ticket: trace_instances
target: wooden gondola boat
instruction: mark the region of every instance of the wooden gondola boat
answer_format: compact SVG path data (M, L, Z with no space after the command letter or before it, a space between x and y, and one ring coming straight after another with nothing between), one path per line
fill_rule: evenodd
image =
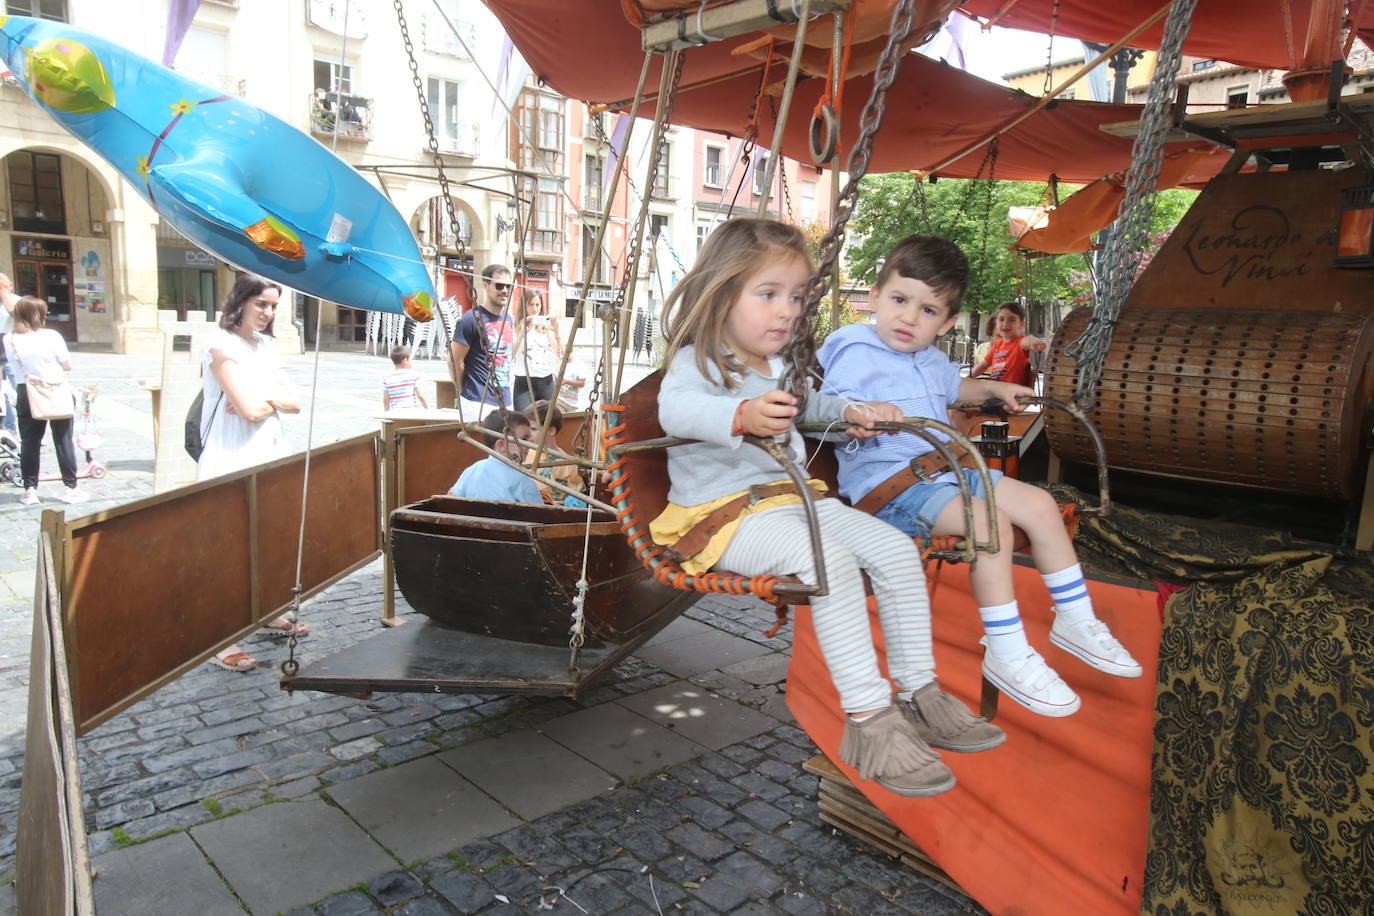
M398 587L412 608L440 625L468 633L540 646L567 646L585 545L588 587L584 609L587 646L596 648L630 641L658 622L665 607L676 606L681 593L657 583L626 547L624 536L610 514L596 509L589 527L586 510L438 496L395 510L391 522L392 547Z
M389 578L420 619L386 617L393 625L348 648L306 664L283 680L283 687L357 695L378 692L540 693L574 696L637 649L701 597L661 586L628 549L618 523L606 511L534 505L433 495L484 453L454 436L459 424L428 414L385 422L383 436L395 442L384 451L385 492L400 504L387 515ZM586 555L583 643L575 650L571 647L573 618ZM584 418L570 415L557 444L569 449Z

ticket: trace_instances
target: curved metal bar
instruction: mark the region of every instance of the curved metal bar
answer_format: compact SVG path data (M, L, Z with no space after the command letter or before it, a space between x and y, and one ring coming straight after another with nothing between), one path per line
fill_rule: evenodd
M812 548L816 591L814 595L818 597L828 595L828 579L826 573L817 511L813 494L804 477L781 443L776 440L745 435L744 441L764 449L776 460L797 489L803 506Z
M746 435L743 440L764 449L775 459L797 489L806 515L813 551L813 558L817 580L816 584L783 582L772 587L775 594L797 601L828 594L828 584L824 570L824 557L820 543L819 526L812 492L804 478L782 448L782 444ZM652 439L617 444L606 450L608 464L612 464L625 454L695 443L699 440L665 436ZM618 488L611 493L613 498L618 499L622 496ZM777 447L777 451L769 447L769 443Z
M905 432L916 435L931 444L954 470L960 469L959 461L949 448L951 442L964 450L973 460L974 468L983 480L989 532L987 540L979 541L973 536L972 496L966 477L961 473L956 474L956 482L960 489L965 511L965 548L956 558L966 562L974 562L978 551L995 554L1000 551L994 488L985 460L972 441L956 428L945 422L928 418L916 417L897 422L877 422L872 425L875 429ZM804 433L823 433L836 429L846 429L856 425L851 423L799 424L798 430ZM932 429L944 435L945 439L929 434L925 429Z
M1095 507L1080 507L1079 516L1104 516L1110 513L1111 507L1107 461L1104 441L1100 431L1078 404L1040 396L1017 397L1018 402L1029 405L1037 404L1062 410L1077 420L1087 431L1094 445L1099 485L1099 504ZM1007 415L1008 411L1000 400L993 399L985 402L959 402L951 405L951 409L976 409L993 415Z

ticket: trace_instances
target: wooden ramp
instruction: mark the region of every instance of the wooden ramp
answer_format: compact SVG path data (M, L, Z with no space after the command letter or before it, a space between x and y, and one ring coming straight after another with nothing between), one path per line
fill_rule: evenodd
M1050 600L1036 570L1015 567L1016 592L1030 641L1083 699L1083 708L1074 716L1057 720L1038 716L1003 697L996 721L1009 735L1003 747L979 754L942 754L960 782L952 791L926 800L892 795L837 761L843 724L838 699L814 638L809 608L798 608L787 694L788 707L822 751L877 810L909 839L911 846L993 914L1053 913L1057 916L1137 914L1141 902L1147 835L1156 663L1160 626L1155 591L1093 581L1089 587L1099 614L1145 667L1144 677L1131 680L1113 678L1092 669L1049 644ZM936 659L941 685L976 709L981 675L981 626L969 587L967 565L945 568L932 601ZM871 615L876 640L883 645L875 613ZM893 838L890 844L902 854L909 850Z

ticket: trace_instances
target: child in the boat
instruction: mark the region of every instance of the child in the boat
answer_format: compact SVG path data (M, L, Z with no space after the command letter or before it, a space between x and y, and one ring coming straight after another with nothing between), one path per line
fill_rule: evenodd
M1049 346L1044 340L1024 333L1025 319L1025 310L1018 302L1008 301L1000 305L992 319L995 327L995 335L985 356L975 362L969 377L979 377L985 375L988 379L1026 386L1034 386L1034 373L1029 356L1031 352L1044 352Z
M650 526L654 539L684 555L689 573L717 567L742 575L786 574L814 582L814 562L802 506L781 468L767 452L744 442L744 436L774 438L799 462L805 452L793 422L849 421L860 425L854 436L873 436L872 422L899 418L900 410L885 402L858 403L811 391L798 417L797 397L779 388L783 365L778 353L795 335L810 333L801 317L803 289L812 270L805 239L796 228L768 220L736 219L717 228L666 303L666 369L659 399L659 418L665 433L699 441L669 449L670 505ZM860 774L901 795L926 796L949 790L956 778L932 747L968 753L996 747L1006 739L1001 730L973 714L936 683L927 594L919 556L911 540L888 525L828 497L817 500L829 594L811 599L816 636L846 715L840 757ZM893 704L893 685L879 672L861 572L871 577L899 702Z
M945 419L950 402L997 399L1013 411L1021 409L1016 398L1035 394L1030 388L1005 382L960 377L959 368L932 344L955 323L968 278L968 260L951 240L930 236L911 236L898 243L887 256L870 295L877 324L847 326L830 335L818 353L825 370L825 390L850 398L890 397L907 416ZM1055 602L1056 615L1049 641L1103 672L1121 677L1139 677L1143 670L1096 616L1078 561L1054 500L1046 491L993 472L1000 552L980 555L969 575L985 629L983 673L1006 694L1041 716L1067 716L1079 710L1080 699L1027 642L1013 589L1011 563L1014 524L1030 538L1032 556ZM963 534L964 524L957 481L924 439L904 434L866 441L838 452L840 491L849 502L913 536ZM976 497L974 515L977 538L987 537L981 476L966 468L965 473ZM910 467L913 461L930 463L922 471L935 480L920 479Z
M475 499L544 504L538 486L532 478L495 457L490 455L464 469L450 491L450 495ZM531 431L529 420L523 415L504 408L498 408L491 411L482 422L482 427L496 435L487 440L492 449L516 463L523 463L528 449L515 440L529 440Z
M546 445L550 447L557 447L557 436L564 426L564 418L560 409L549 400L538 400L526 407L523 413L530 423L530 442L537 442L545 425L550 430ZM551 479L579 491L584 489L583 481L574 465L567 464L544 468L538 472L541 477ZM580 499L548 486L542 481L535 481L546 503L574 508L585 508L587 504ZM524 463L530 464L535 456L534 450L530 449Z

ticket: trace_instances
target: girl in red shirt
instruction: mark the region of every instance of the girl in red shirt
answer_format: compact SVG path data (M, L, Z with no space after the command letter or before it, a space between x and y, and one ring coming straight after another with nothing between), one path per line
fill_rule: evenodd
M1034 374L1029 359L1029 352L1044 352L1049 346L1044 340L1023 333L1025 314L1021 305L1013 301L999 305L995 318L996 336L986 356L973 367L970 376L977 377L985 373L989 379L1021 385L1034 386Z

